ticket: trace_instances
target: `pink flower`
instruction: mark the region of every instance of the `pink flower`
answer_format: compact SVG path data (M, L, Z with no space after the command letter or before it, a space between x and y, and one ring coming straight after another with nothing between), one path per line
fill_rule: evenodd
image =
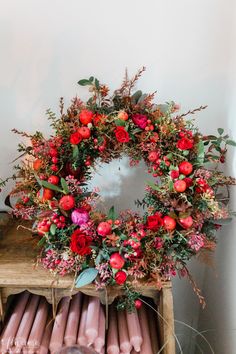
M89 213L85 210L82 207L81 209L77 209L72 212L71 215L71 219L73 223L80 226L88 222L89 218Z
M132 117L133 123L142 129L145 129L147 125L147 120L148 120L146 115L138 114L134 114Z

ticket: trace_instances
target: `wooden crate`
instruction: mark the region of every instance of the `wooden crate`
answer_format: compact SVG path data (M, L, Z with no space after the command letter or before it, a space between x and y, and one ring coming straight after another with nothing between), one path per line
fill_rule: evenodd
M43 269L41 265L36 265L37 255L38 251L31 233L26 229L20 227L17 223L12 221L5 228L0 241L0 315L2 320L4 317L5 307L9 296L27 290L32 293L45 296L48 302L52 304L54 313L55 313L57 305L61 298L65 296L70 296L80 291L88 295L99 296L102 303L112 303L117 296L122 295L122 290L119 286L107 288L106 290L96 291L93 285L88 285L81 288L79 290L74 288L74 278L68 275L63 277L59 276L55 277L48 271ZM175 354L174 324L172 291L171 282L165 282L162 289L159 291L155 288L140 283L137 290L143 295L153 298L156 304L158 312L160 313L159 324L162 346L165 342L166 344L162 352L164 354Z

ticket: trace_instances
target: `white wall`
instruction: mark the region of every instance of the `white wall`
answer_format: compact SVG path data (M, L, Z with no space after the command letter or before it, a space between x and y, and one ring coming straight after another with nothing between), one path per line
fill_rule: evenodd
M181 103L184 110L208 103L209 108L195 118L198 124L206 134L220 126L229 128L227 121L229 115L235 108L232 98L233 35L234 0L181 0L113 1L109 0L91 1L81 1L9 0L0 2L0 117L1 121L0 138L0 177L5 177L11 173L10 161L16 156L17 138L9 131L14 127L32 132L36 129L48 132L47 123L43 113L49 106L57 111L58 97L64 96L67 103L79 90L77 83L78 79L94 74L114 88L121 83L126 66L132 75L143 65L147 66L147 72L140 81L140 88L147 91L158 90L157 99L161 102L171 99ZM196 327L198 322L198 303L186 281L175 281L175 307L176 317ZM194 338L180 326L177 330L183 340L184 353L192 354ZM193 271L201 286L203 282L203 268L193 265ZM1 207L3 207L4 192L1 198ZM79 91L84 98L84 90ZM211 293L208 302L212 302Z

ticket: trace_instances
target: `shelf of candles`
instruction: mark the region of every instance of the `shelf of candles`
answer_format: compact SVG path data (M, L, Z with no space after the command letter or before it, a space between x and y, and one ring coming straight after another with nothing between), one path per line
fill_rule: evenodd
M62 298L59 304L56 315L53 321L51 307L44 297L30 294L29 292L25 291L20 294L14 296L6 318L0 339L0 353L5 354L9 353L46 354L50 353L55 354L64 346L82 345L92 348L99 354L131 354L157 354L161 347L161 343L158 322L158 317L155 311L147 305L143 305L140 309L132 313L125 311L117 311L114 303L108 307L108 330L105 329L105 309L97 297L93 297L84 295L80 292L71 297L66 297ZM146 298L147 303L153 306L152 300Z
M0 320L3 319L7 301L10 296L21 292L27 290L31 293L40 296L44 296L48 303L52 304L52 309L53 317L55 317L57 306L60 301L63 297L70 297L78 292L74 287L74 277L68 275L63 277L61 276L56 277L43 268L41 265L36 265L36 261L38 252L37 246L37 241L28 228L31 226L27 224L20 226L15 221L11 221L5 228L0 239ZM167 281L162 283L163 287L159 292L155 286L151 286L146 282L141 282L137 286L137 290L143 295L152 298L155 303L155 308L158 308L164 320L160 320L160 332L163 343L168 342L162 353L164 354L174 353L175 342L173 334L174 329L173 310L173 304L171 282ZM118 286L113 286L97 292L92 284L79 289L84 294L100 298L101 303L106 304L111 304L117 296L122 295L122 289Z

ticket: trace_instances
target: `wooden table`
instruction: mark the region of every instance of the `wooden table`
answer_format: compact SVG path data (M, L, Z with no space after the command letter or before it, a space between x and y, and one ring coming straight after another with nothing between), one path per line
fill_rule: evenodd
M70 296L80 291L88 295L99 296L102 303L111 303L117 296L122 295L122 290L119 286L108 287L106 290L96 291L93 285L88 285L78 289L74 289L74 280L73 276L54 276L48 271L43 268L40 264L36 265L38 250L34 239L30 231L19 226L17 222L12 220L4 229L0 237L0 315L3 320L5 307L9 296L27 290L32 293L45 296L48 302L52 304L54 313L58 303L63 296ZM157 304L157 308L160 315L159 322L163 343L167 343L163 350L163 354L175 354L174 328L173 305L171 282L165 282L162 289L159 292L156 288L141 284L136 288L142 294L146 296L152 297ZM27 227L26 223L23 227Z

